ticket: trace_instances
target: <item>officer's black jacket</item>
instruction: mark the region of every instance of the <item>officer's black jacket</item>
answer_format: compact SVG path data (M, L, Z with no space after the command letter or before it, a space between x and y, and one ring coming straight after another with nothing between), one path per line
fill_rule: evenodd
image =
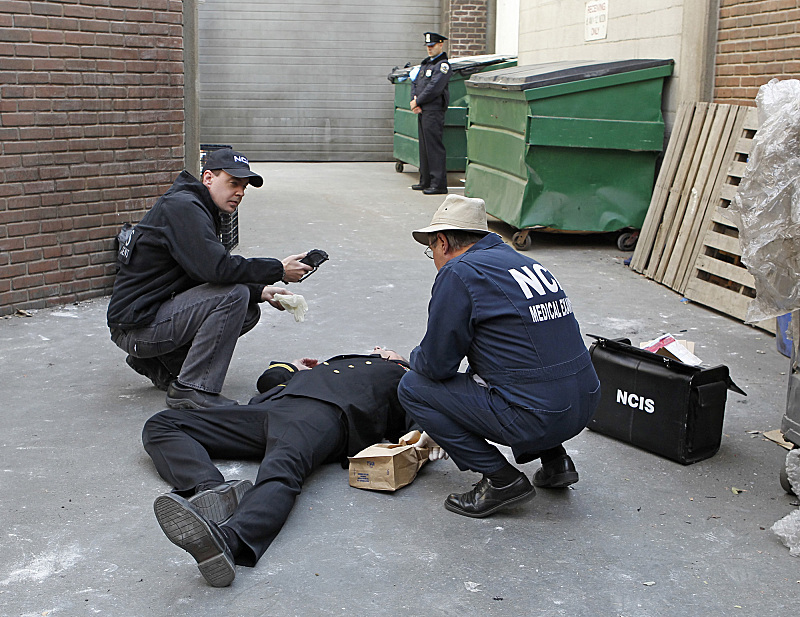
M451 70L446 52L443 52L433 58L427 57L422 61L419 72L412 83L411 90L412 99L416 96L417 104L424 110L447 110L449 103L449 82L451 74Z
M369 446L380 442L385 438L395 443L407 431L420 429L411 418L407 417L397 398L397 387L401 378L408 369L405 362L387 360L377 355L343 355L331 358L309 370L298 370L288 363L272 363L258 380L257 387L261 394L250 400L250 404L257 404L286 397L299 397L310 398L332 404L342 411L347 420L348 434L347 456L351 456Z
M170 188L145 215L135 227L127 247L130 251L129 263L122 265L116 277L107 313L107 321L110 328L134 329L145 326L153 321L160 305L172 296L203 283L231 284L236 283L250 284L251 302L258 302L264 286L280 280L285 273L280 260L269 258L247 258L230 254L219 240L220 213L207 188L187 171L183 171Z

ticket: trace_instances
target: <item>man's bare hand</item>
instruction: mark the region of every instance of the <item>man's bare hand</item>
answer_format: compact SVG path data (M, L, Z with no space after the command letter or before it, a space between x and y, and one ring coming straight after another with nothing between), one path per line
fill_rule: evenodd
M306 273L313 269L311 266L298 261L307 255L307 252L296 255L291 255L282 260L282 263L284 267L284 273L283 282L287 283L296 282L302 278Z
M312 358L301 358L292 361L292 364L299 370L309 370L315 367L319 364L319 360Z
M275 308L282 311L286 309L273 297L277 294L292 295L292 293L284 288L275 286L264 286L261 296L261 300L268 303Z

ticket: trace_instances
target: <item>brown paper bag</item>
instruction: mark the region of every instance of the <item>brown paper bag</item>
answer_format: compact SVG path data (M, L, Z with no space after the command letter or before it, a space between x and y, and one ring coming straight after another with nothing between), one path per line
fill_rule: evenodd
M428 448L417 449L412 444L418 440L421 434L417 431L415 436L408 442L402 440L397 444L380 443L367 447L349 459L349 484L353 487L373 490L394 491L411 483L416 476L418 471L428 459Z

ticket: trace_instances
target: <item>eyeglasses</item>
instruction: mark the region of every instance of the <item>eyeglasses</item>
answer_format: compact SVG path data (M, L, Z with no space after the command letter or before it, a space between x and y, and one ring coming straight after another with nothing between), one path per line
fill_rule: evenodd
M428 246L424 251L424 254L430 259L434 259L434 256L432 250L432 246Z

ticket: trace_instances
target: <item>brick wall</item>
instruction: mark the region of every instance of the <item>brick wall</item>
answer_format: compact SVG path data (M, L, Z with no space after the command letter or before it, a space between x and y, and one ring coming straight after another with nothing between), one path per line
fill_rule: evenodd
M182 49L182 3L178 0L0 0L0 315L26 308L39 308L109 294L113 280L113 238L123 221L137 222L184 166L184 106Z
M453 58L467 56L486 54L487 0L450 0L448 13L447 17L449 21L449 39L447 48L448 56Z
M800 5L797 0L721 0L716 60L714 98L716 102L753 105L759 87L773 78L787 79L800 77Z

